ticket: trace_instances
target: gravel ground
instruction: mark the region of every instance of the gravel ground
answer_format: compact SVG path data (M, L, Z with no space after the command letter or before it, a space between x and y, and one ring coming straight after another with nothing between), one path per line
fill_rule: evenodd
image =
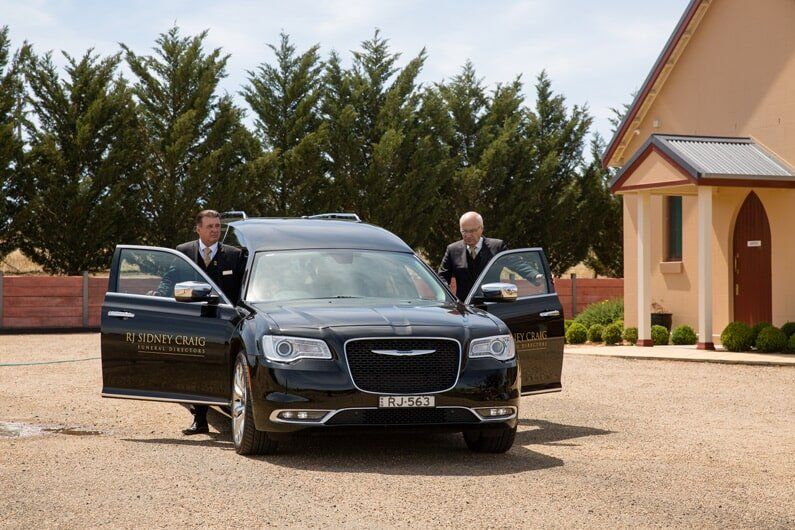
M185 438L179 430L189 425L190 415L179 405L102 399L98 334L0 336L0 382L0 526L10 528L103 526L117 528L209 526L486 527L793 527L795 523L795 368L765 367L632 360L569 355L564 364L564 393L524 398L516 444L506 455L478 455L468 452L460 435L395 435L329 436L298 439L277 456L248 458L234 454L226 417L211 411L211 434ZM12 363L73 360L78 362L8 367Z

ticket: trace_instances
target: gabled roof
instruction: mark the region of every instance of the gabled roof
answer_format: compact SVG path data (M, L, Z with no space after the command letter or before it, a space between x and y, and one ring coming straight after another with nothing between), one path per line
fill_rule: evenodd
M795 186L795 171L769 150L747 137L718 137L653 134L616 175L611 183L611 187L614 191L626 180L641 161L652 151L657 151L670 162L686 177L695 184L716 185L755 185Z
M623 140L637 126L654 99L659 92L668 75L681 54L712 0L691 0L649 73L627 112L609 143L602 158L603 167L608 167L613 156L620 147L625 147L628 142Z

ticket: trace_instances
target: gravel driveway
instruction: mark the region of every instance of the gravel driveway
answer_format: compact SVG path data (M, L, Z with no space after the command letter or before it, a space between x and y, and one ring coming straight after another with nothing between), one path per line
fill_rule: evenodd
M190 415L181 405L102 399L98 333L18 336L0 335L0 501L0 528L104 526L116 528L208 526L503 527L508 526L599 527L794 527L795 516L795 368L627 360L570 355L565 358L563 393L523 398L516 446L506 455L479 455L468 452L460 435L373 434L356 436L326 436L297 439L276 456L248 458L234 454L226 417L211 411L211 434L187 438L179 431L190 423ZM19 362L72 361L29 366L11 365Z

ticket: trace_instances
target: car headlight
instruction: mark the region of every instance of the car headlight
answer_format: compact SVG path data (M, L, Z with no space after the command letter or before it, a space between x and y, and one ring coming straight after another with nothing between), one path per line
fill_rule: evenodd
M507 334L476 339L472 340L469 347L469 358L492 357L504 361L515 358L515 345L511 334Z
M332 355L325 341L321 340L296 337L273 335L265 335L262 339L263 351L267 359L276 362L289 363L301 359L331 359Z

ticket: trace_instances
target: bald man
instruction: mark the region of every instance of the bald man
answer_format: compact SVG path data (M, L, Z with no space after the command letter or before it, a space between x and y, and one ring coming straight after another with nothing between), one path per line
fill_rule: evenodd
M448 246L437 273L449 284L452 278L456 278L456 294L459 299L464 300L479 276L493 256L509 249L503 240L483 237L484 226L482 216L476 212L468 212L461 216L459 223L462 239Z

